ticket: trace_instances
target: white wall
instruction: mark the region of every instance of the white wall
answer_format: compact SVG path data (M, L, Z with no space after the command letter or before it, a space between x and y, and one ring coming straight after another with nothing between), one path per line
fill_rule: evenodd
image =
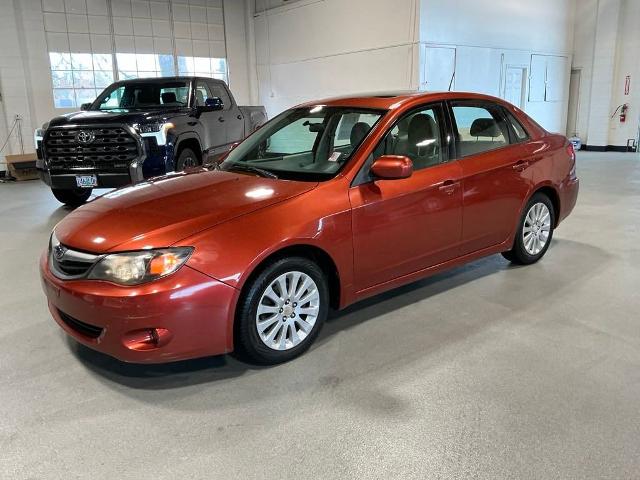
M7 140L9 132L17 115L22 118L22 133L26 151L32 151L31 126L37 117L37 113L32 105L41 99L39 94L33 94L33 85L38 86L38 78L32 78L31 71L42 76L42 71L39 66L42 62L42 58L37 56L29 55L30 48L35 43L43 41L44 31L41 19L31 11L37 6L39 13L40 9L40 2L28 1L19 2L11 0L4 0L0 5L0 46L0 93L2 97L0 101L0 147ZM11 153L20 153L18 142L18 135L14 131L0 157L0 161L4 161L4 155ZM29 28L29 35L25 35L25 27ZM4 165L0 165L0 170L5 170Z
M576 126L577 132L567 132L571 134L577 133L584 143L586 141L589 124L589 112L591 101L591 78L593 74L593 57L595 42L595 34L598 12L598 0L581 0L576 3L574 39L574 51L572 68L580 71L580 85Z
M612 102L613 86L615 72L618 30L622 2L618 0L599 0L597 7L597 19L594 35L595 39L593 52L589 117L589 123L586 142L592 145L603 146L609 145L609 118L612 113L610 110Z
M578 3L576 13L575 52L573 68L581 70L580 106L577 117L578 130L583 143L593 148L600 149L610 146L625 147L628 139L637 139L640 120L640 62L638 58L640 48L640 0L582 0ZM618 114L614 115L615 110L624 103L629 105L626 123L620 123ZM625 81L627 76L631 76L631 84L629 94L625 96Z
M506 0L420 0L420 40L423 45L421 57L421 86L429 91L429 69L448 69L445 65L431 64L429 57L431 52L430 47L448 47L455 50L455 79L452 88L459 91L470 91L502 96L506 66L526 68L531 81L526 83L524 110L548 130L565 132L567 114L568 86L573 45L573 31L575 0L538 0L534 2ZM547 81L547 96L531 95L530 89L533 81L545 89L545 76ZM438 84L438 90L449 85Z
M573 38L573 16L575 0L539 0L535 2L499 0L299 0L282 5L282 0L260 0L255 18L255 39L260 101L266 105L270 116L303 101L329 96L389 90L431 89L429 83L439 89L447 89L451 76L444 64L434 63L429 55L435 51L444 63L450 62L456 72L454 89L501 95L505 68L509 65L530 69L532 54L550 55L548 71L554 74L554 92L559 98L526 101L525 110L549 130L563 132L566 125L568 86ZM453 50L425 50L435 46L449 47ZM438 79L434 82L427 82L429 75Z
M260 101L265 104L270 116L301 102L330 96L362 92L415 89L417 85L418 32L417 27L417 0L301 0L290 5L274 8L255 16L255 35Z
M238 103L246 105L252 103L249 78L251 69L248 49L247 14L247 3L254 0L224 0L224 18L226 41L226 46L229 80L229 84L232 89L235 98Z
M615 72L613 79L610 113L607 120L610 128L608 138L608 145L625 146L628 139L638 139L638 131L640 124L640 0L627 0L622 3L618 31ZM620 123L618 115L611 117L616 108L623 104L629 104L626 123ZM631 77L629 94L625 96L625 81L627 76Z
M544 51L570 53L573 39L573 0L539 0L535 1L503 0L421 0L421 41L462 45L490 47L501 49L507 47L520 50Z

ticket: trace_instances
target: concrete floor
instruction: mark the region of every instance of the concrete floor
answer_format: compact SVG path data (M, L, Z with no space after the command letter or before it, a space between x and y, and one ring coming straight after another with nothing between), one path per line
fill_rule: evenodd
M134 366L122 364L70 342L49 316L38 279L37 259L54 224L66 214L39 182L0 185L0 479L62 479L361 478L639 478L640 466L640 159L633 154L580 154L578 172L582 182L579 203L571 217L561 226L545 259L532 267L514 268L497 255L367 301L334 316L311 351L296 361L272 368L253 368L226 356L164 366Z

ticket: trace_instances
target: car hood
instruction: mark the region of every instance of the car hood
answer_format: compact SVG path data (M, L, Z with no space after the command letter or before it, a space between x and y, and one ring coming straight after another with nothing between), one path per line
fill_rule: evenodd
M299 195L316 187L318 183L279 180L257 177L252 175L218 171L203 171L195 173L177 173L111 192L79 208L60 222L55 229L56 235L60 242L75 249L96 253L166 247L174 244L185 238L224 222Z
M180 108L174 109L152 110L148 111L124 110L114 112L100 111L82 111L65 114L54 118L49 122L48 127L53 127L69 125L80 125L85 126L98 124L119 123L124 123L130 125L138 123L146 123L162 121L181 115L188 115L188 109Z

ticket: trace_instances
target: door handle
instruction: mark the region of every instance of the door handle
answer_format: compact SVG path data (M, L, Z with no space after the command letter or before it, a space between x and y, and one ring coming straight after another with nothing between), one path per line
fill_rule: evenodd
M193 126L197 125L198 122L188 122L189 127L190 126Z
M526 169L529 165L529 162L527 161L521 161L523 160L519 161L516 164L512 165L512 169L517 171L521 172Z
M223 122L225 121L224 117L220 117L218 118L219 122Z
M446 180L439 186L439 190L444 193L448 195L452 195L455 191L459 183L452 180Z
M237 119L240 120L244 119L243 118L242 115L237 115Z

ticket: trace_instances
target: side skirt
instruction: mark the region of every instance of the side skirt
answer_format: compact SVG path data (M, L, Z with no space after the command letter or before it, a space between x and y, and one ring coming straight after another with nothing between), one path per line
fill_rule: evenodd
M400 287L431 276L441 272L470 262L477 259L506 251L511 248L512 238L500 244L484 249L426 268L362 290L354 292L341 306L341 309L349 305L384 292Z

